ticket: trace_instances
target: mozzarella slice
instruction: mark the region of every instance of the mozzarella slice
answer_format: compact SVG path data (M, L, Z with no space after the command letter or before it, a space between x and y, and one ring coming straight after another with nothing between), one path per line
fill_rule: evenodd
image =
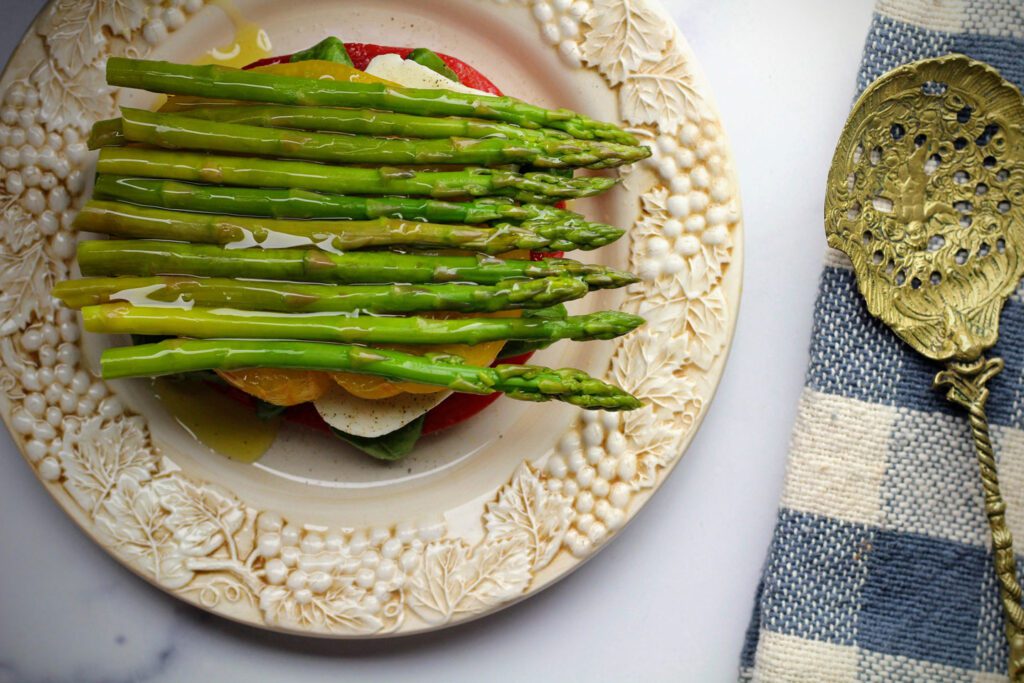
M325 422L336 429L352 435L369 438L379 437L396 430L415 420L453 393L448 391L428 394L414 394L404 393L390 398L377 400L360 399L338 387L332 387L329 391L312 403Z
M396 54L391 53L379 55L371 60L364 71L374 76L385 79L406 87L419 88L445 89L472 94L489 95L488 93L465 86L442 75L417 62L403 58Z

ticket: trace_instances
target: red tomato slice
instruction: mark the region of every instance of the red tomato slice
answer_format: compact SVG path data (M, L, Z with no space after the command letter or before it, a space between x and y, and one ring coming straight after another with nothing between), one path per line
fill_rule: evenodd
M502 393L498 392L487 395L463 394L455 393L427 412L420 436L426 436L456 425L467 420L481 412L500 397Z
M248 70L264 66L275 64L285 63L289 61L292 55L290 54L285 54L271 57L263 58L248 64L242 67L242 70Z
M566 252L562 251L544 252L539 251L530 251L530 261L541 261L550 258L562 258Z
M318 431L325 433L330 433L330 428L320 415L312 403L305 403L287 408L282 414L283 418L289 422L296 424Z

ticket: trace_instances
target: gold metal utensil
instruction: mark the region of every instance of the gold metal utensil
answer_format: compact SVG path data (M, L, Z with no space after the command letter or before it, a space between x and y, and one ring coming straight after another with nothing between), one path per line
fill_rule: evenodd
M825 216L828 244L848 254L869 311L922 355L945 364L932 385L945 391L947 399L968 411L979 464L1010 653L1008 670L1013 681L1024 681L1024 617L1010 531L1007 526L986 415L987 382L1004 368L1002 358L985 358L983 353L997 342L1000 310L1024 273L1024 101L1019 90L988 66L959 54L907 64L877 79L859 98L843 130L828 177Z

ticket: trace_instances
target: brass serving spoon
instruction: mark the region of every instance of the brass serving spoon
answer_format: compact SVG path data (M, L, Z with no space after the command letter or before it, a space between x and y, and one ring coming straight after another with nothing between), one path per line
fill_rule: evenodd
M1024 272L1024 101L1019 90L988 66L958 54L909 64L885 74L866 89L856 103L842 133L828 177L825 216L828 244L848 254L869 310L919 353L946 365L935 377L933 387L945 390L947 399L968 411L980 469L1009 646L1009 673L1013 681L1024 681L1024 617L1010 531L1007 526L986 415L987 382L1004 368L1002 358L985 358L983 353L997 342L1000 311Z

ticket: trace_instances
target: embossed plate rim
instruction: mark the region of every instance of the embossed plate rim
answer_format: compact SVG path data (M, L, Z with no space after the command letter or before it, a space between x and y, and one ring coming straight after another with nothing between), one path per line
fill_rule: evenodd
M742 260L742 232L738 188L727 141L693 55L673 21L649 0L579 0L564 8L553 3L481 5L503 17L533 13L537 46L558 52L566 69L594 69L618 100L619 117L655 148L651 160L626 174L624 186L640 206L630 237L630 264L645 280L628 294L624 307L650 316L649 330L618 341L607 375L649 402L644 410L620 416L583 413L552 451L523 462L477 514L478 530L467 539L441 525L394 524L386 529L320 530L254 507L211 483L193 481L153 448L143 418L130 415L101 382L80 372L77 320L55 308L45 291L48 281L65 275L74 245L66 231L70 205L81 195L88 158L81 145L83 123L113 109L113 100L95 84L98 63L110 51L146 52L203 7L201 0L167 0L157 5L127 5L109 0L53 0L39 16L11 59L34 46L40 62L16 79L5 70L0 87L0 161L18 165L4 171L10 204L1 203L0 257L9 265L0 283L23 288L25 296L0 298L0 412L36 475L78 525L127 567L169 593L218 614L250 625L306 635L352 638L423 632L480 617L532 595L580 566L631 520L676 464L701 423L722 374L738 311ZM31 148L16 160L1 150L18 141ZM102 36L100 43L68 43L68 35Z

